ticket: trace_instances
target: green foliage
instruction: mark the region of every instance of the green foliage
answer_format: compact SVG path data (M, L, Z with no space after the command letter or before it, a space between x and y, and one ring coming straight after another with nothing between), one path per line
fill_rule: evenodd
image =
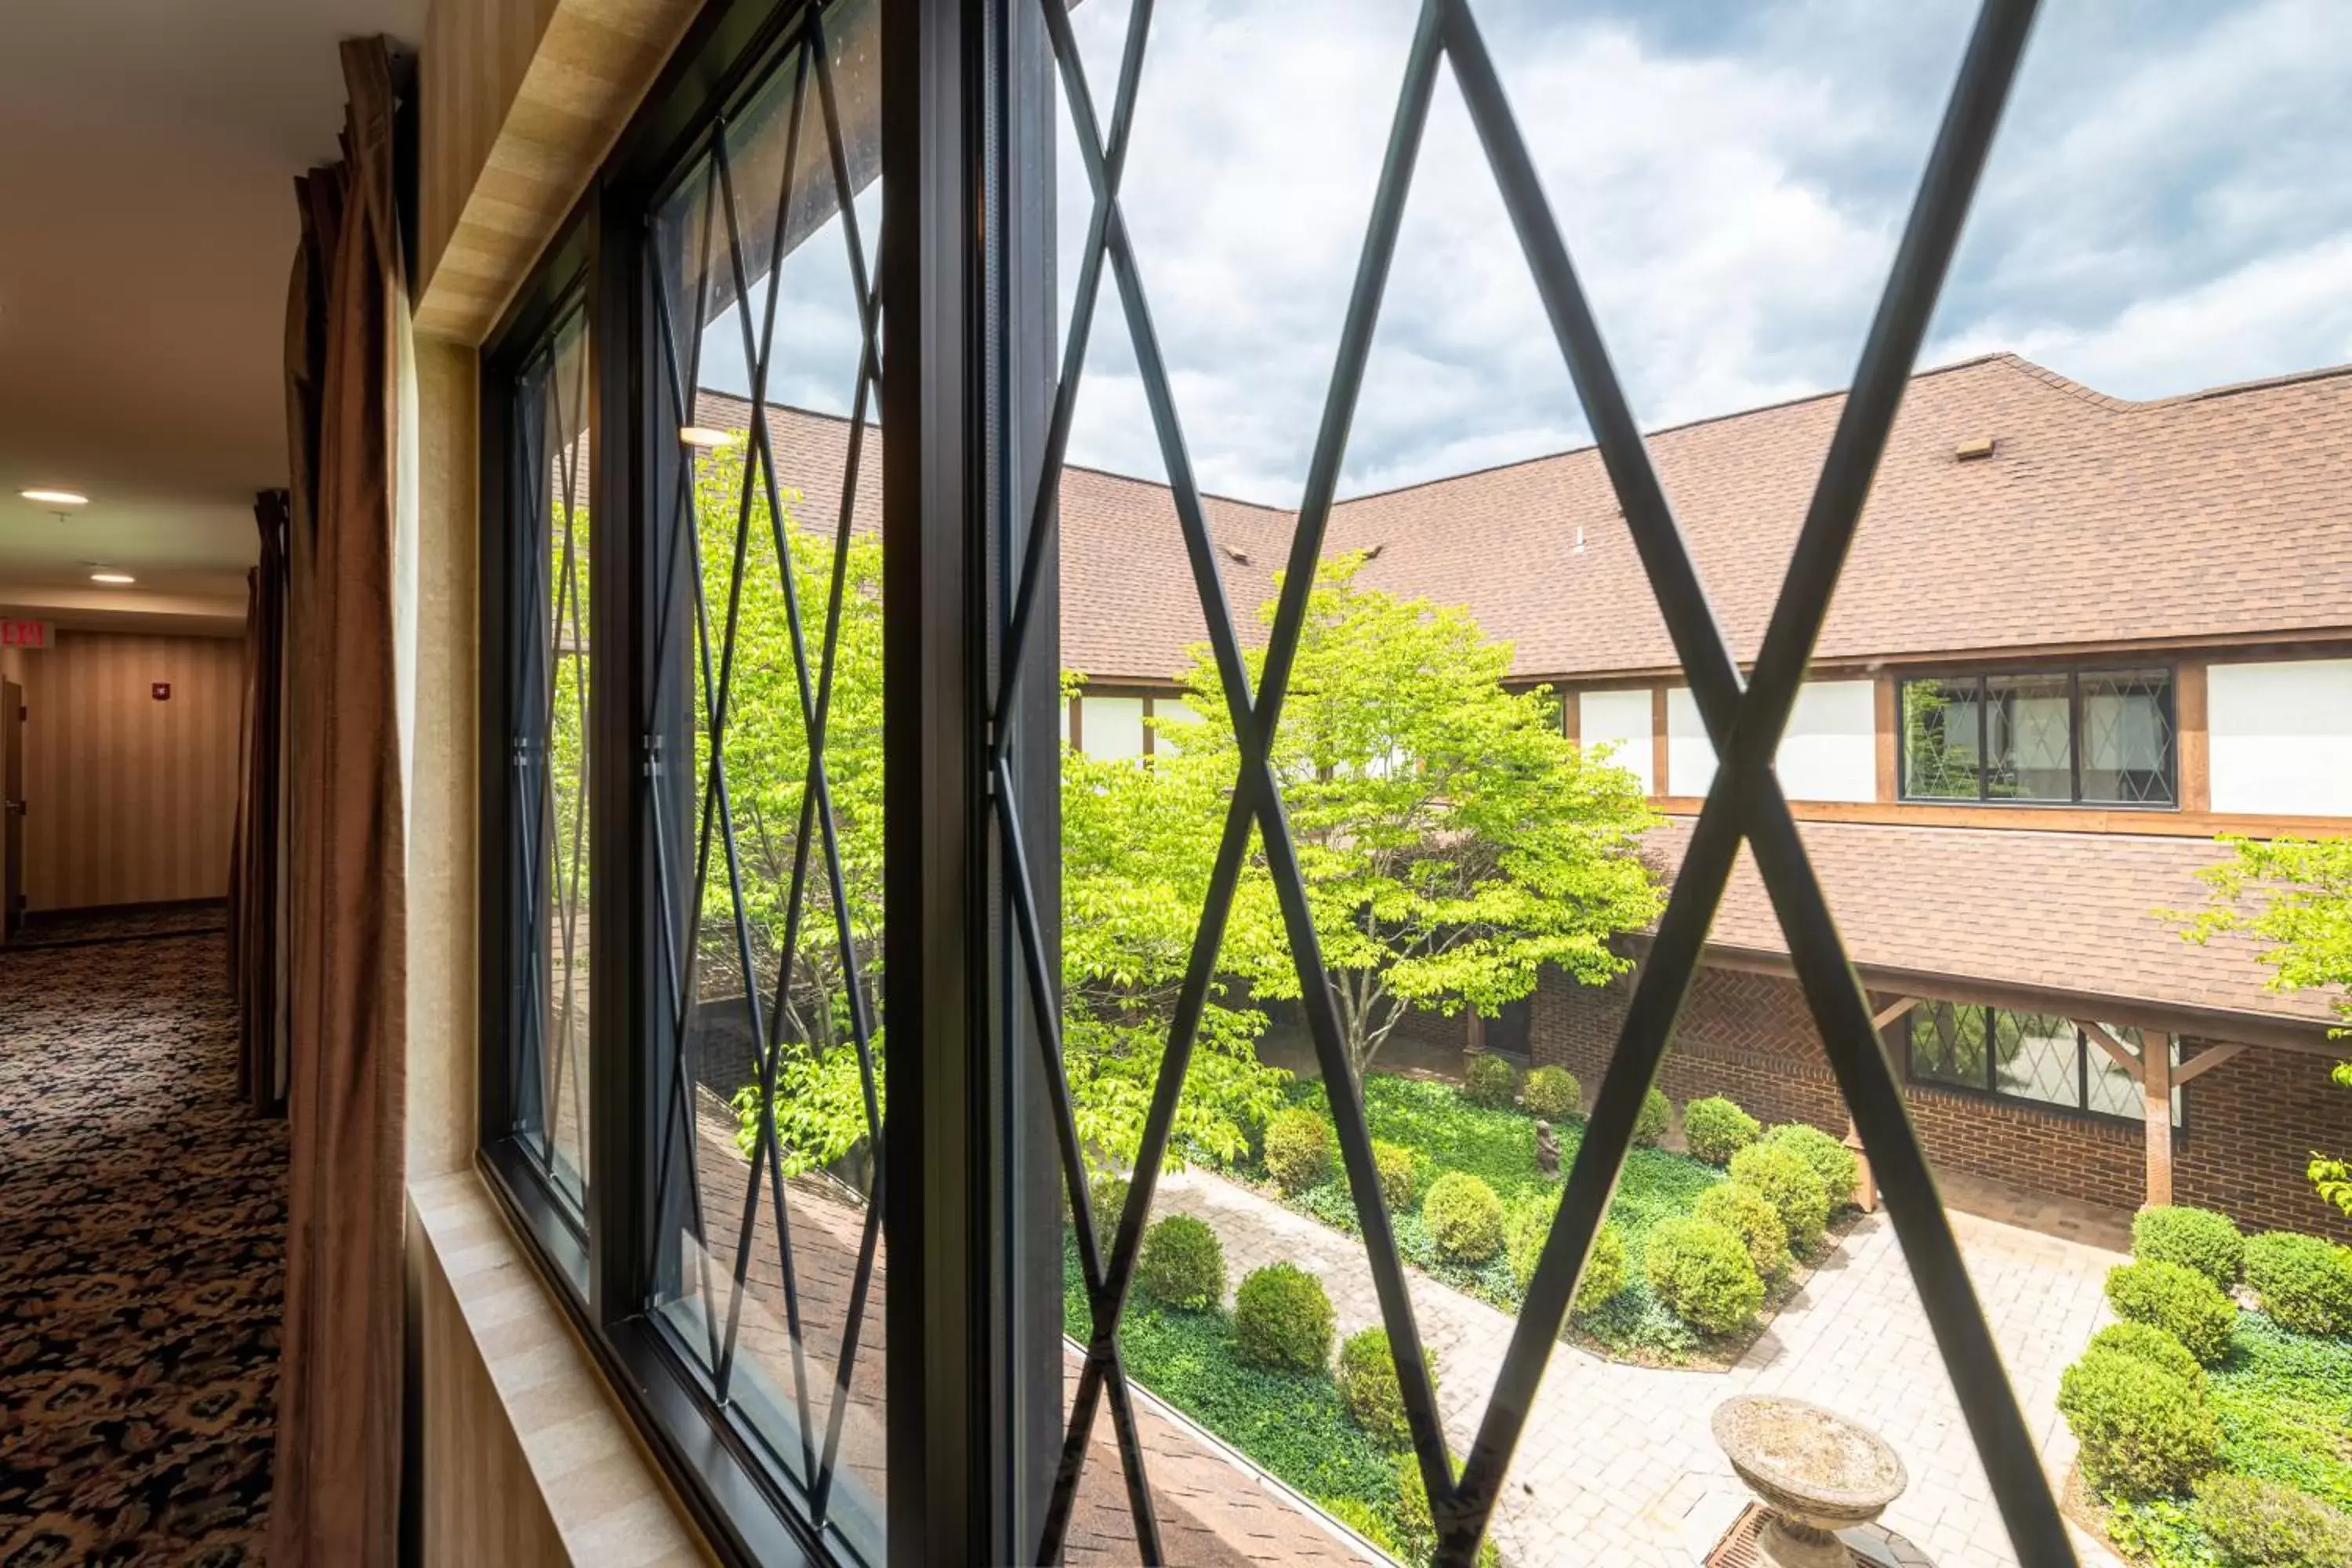
M1761 1130L1759 1122L1727 1097L1712 1096L1693 1100L1685 1105L1684 1114L1685 1150L1693 1157L1718 1166L1727 1164L1739 1150L1758 1142Z
M1585 984L1602 984L1629 966L1610 941L1654 919L1664 901L1638 852L1641 836L1654 821L1635 775L1562 737L1549 689L1507 690L1512 647L1487 639L1466 611L1360 587L1360 553L1318 563L1271 763L1285 796L1317 932L1337 993L1351 1061L1360 1077L1408 1006L1454 1016L1466 1006L1489 1015L1529 994L1546 963ZM1260 850L1248 862L1228 929L1226 961L1262 997L1297 997L1299 982ZM1241 755L1213 660L1203 647L1186 680L1199 723L1186 727L1183 757L1229 785ZM1184 825L1213 853L1223 801ZM1252 677L1263 676L1264 650L1248 653Z
M1331 1172L1333 1147L1331 1129L1322 1117L1304 1107L1293 1107L1276 1113L1267 1122L1265 1136L1264 1160L1269 1175L1286 1193L1297 1194L1324 1180Z
M1627 1251L1622 1233L1614 1224L1604 1222L1596 1236L1573 1301L1573 1310L1579 1312L1591 1312L1620 1295L1626 1288L1628 1274Z
M1650 1289L1667 1308L1704 1332L1727 1334L1742 1327L1764 1300L1764 1288L1740 1237L1718 1224L1694 1218L1667 1220L1655 1226L1649 1237L1644 1268Z
M1662 1090L1654 1087L1646 1092L1634 1125L1633 1142L1636 1147L1654 1148L1662 1143L1670 1127L1672 1113L1671 1101Z
M2214 889L2208 909L2185 918L2185 938L2202 944L2220 932L2245 932L2263 947L2263 959L2275 970L2271 984L2278 990L2328 989L2336 993L2332 1005L2352 1029L2352 838L2255 840L2225 837L2221 842L2236 851L2236 859L2199 873ZM2352 1158L2314 1151L2305 1172L2322 1198L2352 1218ZM2331 1072L2336 1084L2352 1090L2352 1062L2339 1062Z
M1412 1205L1417 1185L1416 1164L1412 1150L1402 1144L1377 1138L1372 1141L1373 1157L1384 1199L1392 1213L1407 1210Z
M2289 1485L2352 1511L2352 1447L2344 1438L2352 1429L2352 1338L2305 1336L2286 1330L2263 1313L2242 1315L2230 1361L2210 1374L2214 1404L2223 1424L2225 1458L2231 1469Z
M2137 1357L2203 1392L2208 1384L2204 1368L2179 1341L2169 1332L2152 1324L2126 1320L2105 1326L2093 1336L2088 1348Z
M1457 1262L1479 1262L1495 1256L1503 1246L1503 1205L1494 1190L1479 1177L1464 1172L1447 1172L1433 1182L1423 1204L1422 1216L1440 1253Z
M1146 1232L1137 1264L1137 1282L1146 1292L1168 1305L1183 1310L1202 1310L1217 1306L1223 1300L1226 1269L1219 1238L1209 1224L1190 1215L1171 1215L1154 1222Z
M2206 1533L2234 1563L2267 1568L2352 1568L2352 1517L2291 1488L2249 1477L2213 1472L2196 1482L2196 1516Z
M2137 1259L2171 1262L2195 1269L2225 1289L2237 1283L2244 1268L2245 1241L2234 1222L2222 1213L2186 1206L2159 1206L2141 1210L2133 1221L2131 1255Z
M1581 1113L1582 1104L1581 1087L1575 1076L1563 1068L1552 1065L1537 1067L1528 1074L1520 1094L1527 1113L1555 1123Z
M1127 1177L1112 1171L1091 1174L1087 1183L1088 1196L1098 1233L1107 1237L1118 1223L1127 1203L1131 1184Z
M2149 1361L2116 1349L2092 1349L2063 1373L2057 1405L2080 1445L2080 1462L2086 1479L2104 1495L2138 1500L2182 1491L2217 1464L2221 1432L2210 1403L2194 1385Z
M2177 1339L2200 1363L2211 1365L2227 1356L2237 1317L2235 1306L2210 1279L2185 1266L2158 1260L2147 1260L2111 1268L2105 1282L2106 1299L2120 1317L2160 1328Z
M1433 1514L1416 1456L1409 1451L1393 1455L1392 1461L1399 1496L1393 1548L1406 1563L1427 1563L1434 1553L1436 1540ZM1490 1540L1482 1540L1475 1559L1477 1568L1498 1568L1500 1553ZM1449 1456L1452 1470L1458 1480L1462 1467L1459 1456Z
M2286 1328L2307 1334L2352 1334L2352 1247L2294 1233L2271 1232L2258 1235L2247 1241L2244 1255L2246 1278L2259 1296L2264 1310Z
M1336 1380L1343 1405L1360 1426L1379 1442L1392 1447L1409 1445L1412 1438L1401 1392L1401 1384L1385 1328L1374 1326L1359 1331L1342 1342L1337 1361ZM1437 1373L1434 1352L1427 1352L1433 1383Z
M1829 1209L1833 1212L1853 1203L1859 1177L1858 1156L1843 1141L1804 1122L1791 1122L1772 1127L1763 1137L1764 1145L1794 1152L1811 1168L1821 1180Z
M1318 1499L1318 1504L1325 1512L1381 1551L1392 1554L1398 1549L1391 1530L1391 1516L1356 1498L1345 1496Z
M1781 1217L1790 1249L1800 1252L1809 1252L1821 1237L1830 1210L1830 1200L1819 1173L1802 1156L1789 1147L1763 1142L1738 1151L1728 1164L1731 1180L1752 1186L1771 1204Z
M1252 1365L1300 1372L1321 1372L1329 1359L1335 1321L1333 1309L1318 1279L1286 1261L1256 1269L1244 1278L1237 1292L1234 1321L1234 1344L1242 1362Z
M1471 1104L1496 1109L1510 1108L1517 1101L1518 1076L1516 1067L1506 1058L1493 1053L1482 1052L1470 1057L1465 1066L1463 1095Z
M1716 1185L1701 1194L1693 1211L1696 1218L1722 1226L1739 1237L1758 1274L1768 1279L1787 1267L1790 1260L1787 1242L1787 1229L1779 1211L1760 1191L1744 1182L1732 1181Z
M1506 1258L1517 1288L1523 1293L1531 1280L1558 1211L1561 1193L1556 1189L1528 1192L1517 1196L1507 1208L1504 1224ZM1623 1229L1613 1222L1604 1222L1595 1236L1571 1308L1579 1314L1593 1311L1625 1289L1628 1280L1627 1249Z

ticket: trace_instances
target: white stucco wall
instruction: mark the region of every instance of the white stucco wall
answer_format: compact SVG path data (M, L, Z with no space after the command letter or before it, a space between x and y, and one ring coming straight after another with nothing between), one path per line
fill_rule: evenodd
M1615 750L1610 760L1615 764L1629 769L1639 778L1646 794L1657 794L1653 754L1652 693L1647 688L1630 690L1585 692L1578 695L1580 743L1588 748L1615 742Z
M2214 811L2307 815L2352 815L2352 659L2211 665L2208 672L2208 724L2211 807Z
M1785 794L1792 800L1868 802L1876 795L1874 684L1867 680L1807 682L1801 688L1775 763ZM1702 796L1712 784L1717 761L1689 689L1677 687L1668 691L1668 794L1679 796Z

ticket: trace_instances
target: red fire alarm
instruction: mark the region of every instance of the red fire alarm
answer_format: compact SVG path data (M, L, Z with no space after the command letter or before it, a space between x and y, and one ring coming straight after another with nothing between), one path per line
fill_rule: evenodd
M172 689L170 683L164 682L158 682L151 684L151 696L154 701L167 701L171 699Z

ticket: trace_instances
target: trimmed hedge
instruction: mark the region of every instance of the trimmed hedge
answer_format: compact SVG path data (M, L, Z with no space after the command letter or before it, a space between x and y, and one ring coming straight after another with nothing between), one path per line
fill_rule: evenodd
M1130 1186L1129 1178L1112 1173L1094 1174L1088 1181L1088 1194L1098 1235L1107 1238L1116 1227L1124 1210Z
M1633 1142L1638 1147L1658 1147L1669 1130L1672 1114L1672 1103L1663 1091L1654 1087L1647 1091L1634 1125Z
M1383 1196L1391 1213L1405 1211L1412 1205L1417 1183L1414 1156L1410 1149L1395 1142L1376 1139L1372 1142L1372 1152Z
M1604 1222L1596 1236L1572 1304L1572 1310L1580 1312L1591 1311L1621 1294L1628 1284L1627 1249L1622 1233L1614 1223Z
M1803 1157L1790 1148L1768 1142L1752 1145L1737 1152L1729 1163L1731 1180L1754 1187L1773 1205L1781 1217L1790 1247L1796 1252L1810 1251L1822 1236L1830 1210L1830 1199L1819 1173Z
M2309 1495L2278 1483L2246 1476L2215 1472L2196 1482L2196 1520L2233 1562L2267 1568L2352 1568L2352 1517Z
M2352 1248L2314 1237L2284 1232L2267 1232L2250 1238L2245 1246L2246 1278L2261 1299L2263 1310L2282 1325L2297 1332L2326 1335L2352 1333Z
M1225 1281L1225 1268L1220 1239L1210 1225L1191 1215L1171 1215L1153 1223L1146 1231L1137 1266L1137 1282L1148 1294L1171 1306L1192 1311L1213 1308L1222 1303Z
M1693 1157L1719 1166L1727 1164L1739 1150L1758 1142L1761 1131L1760 1123L1729 1099L1717 1095L1690 1100L1683 1111L1685 1151Z
M1447 1172L1432 1184L1423 1204L1422 1218L1440 1255L1454 1262L1477 1263L1496 1256L1504 1245L1503 1205L1492 1188L1480 1178L1464 1172Z
M1561 1194L1554 1191L1526 1194L1507 1206L1505 1222L1506 1255L1514 1279L1523 1293L1531 1280L1558 1210ZM1573 1312L1590 1312L1623 1291L1628 1282L1627 1248L1623 1233L1614 1222L1604 1221L1596 1235L1572 1303Z
M2105 1282L2105 1297L2120 1317L2160 1328L2177 1339L2201 1363L2211 1366L2226 1358L2238 1313L2233 1303L2209 1278L2186 1266L2149 1259L2111 1268Z
M1830 1211L1853 1205L1859 1177L1859 1157L1843 1142L1807 1123L1795 1122L1775 1126L1766 1132L1761 1142L1768 1147L1785 1149L1801 1158L1822 1181Z
M1304 1107L1292 1107L1277 1112L1265 1124L1264 1160L1269 1175L1284 1192L1295 1194L1325 1180L1330 1172L1333 1150L1330 1128L1320 1116Z
M1694 1218L1720 1225L1740 1237L1759 1277L1769 1278L1790 1263L1786 1227L1774 1205L1758 1190L1743 1182L1730 1181L1707 1189L1694 1206Z
M2194 1268L2225 1290L2238 1282L2243 1271L2245 1242L2236 1224L2226 1215L2213 1211L2186 1206L2161 1206L2141 1210L2133 1222L2131 1252L2135 1259L2165 1261Z
M1402 1398L1400 1381L1385 1328L1375 1326L1360 1330L1341 1343L1336 1367L1336 1382L1343 1404L1359 1425L1376 1440L1391 1448L1410 1445L1411 1434ZM1433 1384L1437 1374L1435 1352L1426 1352Z
M2210 1403L2198 1387L2141 1357L2113 1349L2092 1349L2063 1373L2057 1405L2080 1444L2080 1462L2085 1478L2102 1493L2135 1501L2180 1492L2216 1466L2221 1431Z
M1536 1068L1527 1075L1520 1093L1524 1109L1532 1116L1556 1122L1580 1113L1582 1107L1581 1087L1578 1079L1564 1068L1548 1065Z
M1435 1552L1436 1537L1428 1496L1421 1476L1417 1456L1408 1451L1394 1456L1393 1466L1400 1497L1392 1550L1402 1553L1405 1562L1426 1563ZM1482 1540L1475 1557L1476 1568L1497 1568L1500 1555L1491 1540ZM1458 1456L1448 1456L1457 1479L1462 1467Z
M2111 1352L2144 1360L2201 1391L2207 1386L2204 1369L2179 1341L2165 1330L2153 1325L2126 1320L2107 1325L2094 1334L2087 1349Z
M1470 1057L1465 1068L1463 1094L1471 1103L1492 1109L1505 1109L1516 1104L1518 1089L1518 1073L1510 1061L1498 1055L1483 1052Z
M1724 1335L1741 1328L1764 1300L1764 1286L1739 1236L1719 1225L1695 1218L1672 1218L1658 1223L1648 1236L1644 1272L1651 1290L1671 1311L1702 1331Z
M1245 1364L1302 1372L1321 1372L1329 1359L1336 1316L1319 1279L1286 1261L1256 1269L1244 1278L1237 1292L1234 1321L1235 1352Z

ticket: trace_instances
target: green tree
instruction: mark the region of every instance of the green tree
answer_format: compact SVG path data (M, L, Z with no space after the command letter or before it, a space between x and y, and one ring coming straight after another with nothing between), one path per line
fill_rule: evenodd
M1563 739L1549 689L1507 690L1511 645L1488 640L1467 612L1359 585L1364 555L1322 562L1310 594L1292 682L1272 752L1326 964L1331 974L1351 1064L1360 1076L1409 1007L1487 1013L1531 993L1546 963L1587 984L1601 984L1628 967L1610 941L1656 918L1663 900L1637 848L1654 821L1634 774ZM1237 900L1224 962L1265 997L1296 997L1301 993L1260 847ZM1202 648L1186 681L1200 723L1185 727L1181 760L1227 782L1236 776L1238 748L1213 665ZM1254 678L1263 673L1263 651L1248 656Z
M2336 1031L2339 1037L2352 1036L2352 838L2255 840L2225 837L2236 858L2199 873L2212 889L2210 905L2187 919L2186 938L2202 944L2221 932L2244 932L2263 946L2264 960L2274 970L2271 984L2277 990L2330 989L2336 993L2332 1005L2346 1025ZM2307 1172L2322 1197L2352 1217L2352 1159L2313 1152ZM2336 1083L2352 1090L2352 1062L2339 1062L2332 1071Z

